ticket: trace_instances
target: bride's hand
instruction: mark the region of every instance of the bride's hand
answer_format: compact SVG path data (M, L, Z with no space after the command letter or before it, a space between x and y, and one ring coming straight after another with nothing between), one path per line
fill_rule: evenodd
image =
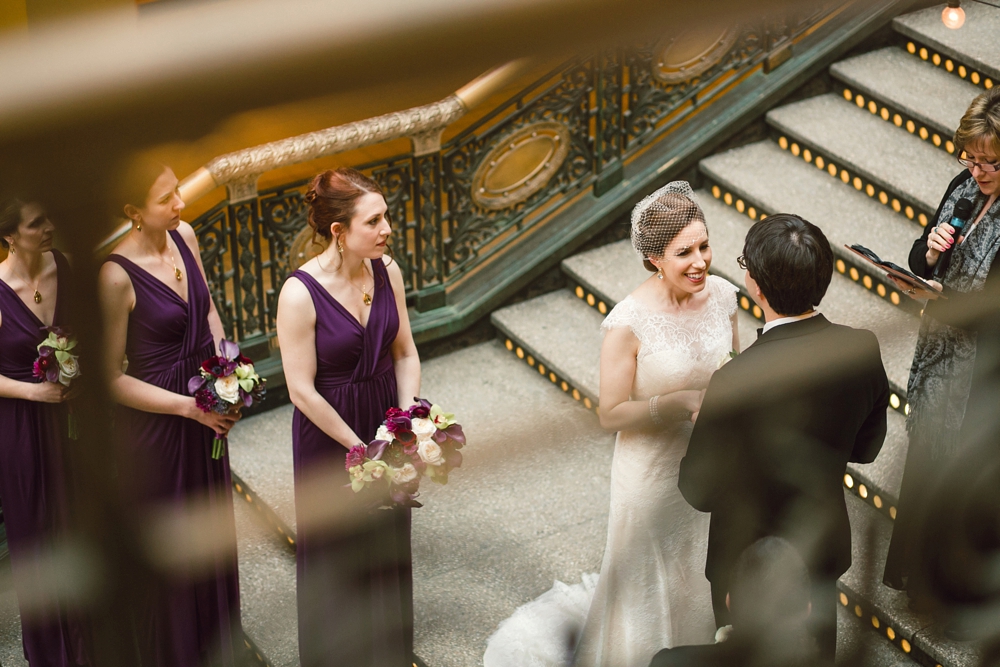
M665 416L671 421L694 421L701 406L705 390L684 390L662 395L658 401L658 405L664 407L669 406Z

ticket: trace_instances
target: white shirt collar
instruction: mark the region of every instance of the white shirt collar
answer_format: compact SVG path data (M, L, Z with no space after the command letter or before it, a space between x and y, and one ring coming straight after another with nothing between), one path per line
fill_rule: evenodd
M818 310L811 311L813 312L795 316L779 318L766 323L763 328L762 334L778 326L811 318L820 314Z

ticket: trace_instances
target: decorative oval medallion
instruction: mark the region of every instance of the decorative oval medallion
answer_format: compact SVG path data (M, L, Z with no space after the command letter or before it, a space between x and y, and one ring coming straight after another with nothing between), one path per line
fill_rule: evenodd
M735 26L721 27L709 24L694 27L660 43L656 50L658 56L653 63L653 75L662 82L672 84L683 82L699 76L723 59L736 42L739 34L739 28Z
M570 138L568 129L561 123L546 121L534 123L509 136L483 159L473 176L472 198L479 207L491 210L501 210L523 202L543 188L562 165L568 155Z
M310 259L323 252L326 246L323 238L316 234L315 240L313 240L314 229L307 224L295 237L290 245L289 254L289 274L297 269Z

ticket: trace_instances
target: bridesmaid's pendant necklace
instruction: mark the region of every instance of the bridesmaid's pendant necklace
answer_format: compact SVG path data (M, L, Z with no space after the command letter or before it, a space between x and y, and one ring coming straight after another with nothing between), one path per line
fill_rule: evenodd
M43 297L38 288L42 277L40 274L38 278L35 282L35 285L33 289L33 299L36 304L39 304L43 301ZM22 277L21 278L24 282L30 286L30 282ZM12 269L10 269L11 273L14 273Z
M177 267L172 250L168 246L168 250L170 254L170 261L174 271L174 275L177 281L182 281L183 277L181 270Z
M349 277L346 278L347 282L362 293L363 304L369 307L372 303L373 297L364 286L362 282L362 287L358 287ZM331 271L323 266L318 256L317 261L322 271L329 273L339 273L339 269ZM363 272L369 273L367 265L362 262ZM372 292L374 288L374 279L372 276Z

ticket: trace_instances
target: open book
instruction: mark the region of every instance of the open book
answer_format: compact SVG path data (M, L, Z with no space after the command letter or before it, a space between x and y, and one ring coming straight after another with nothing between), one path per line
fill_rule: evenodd
M850 246L844 245L850 250L870 263L878 267L890 275L915 288L927 291L938 296L934 298L945 298L938 289L910 271L894 263L883 260L874 252L863 246L856 244Z

